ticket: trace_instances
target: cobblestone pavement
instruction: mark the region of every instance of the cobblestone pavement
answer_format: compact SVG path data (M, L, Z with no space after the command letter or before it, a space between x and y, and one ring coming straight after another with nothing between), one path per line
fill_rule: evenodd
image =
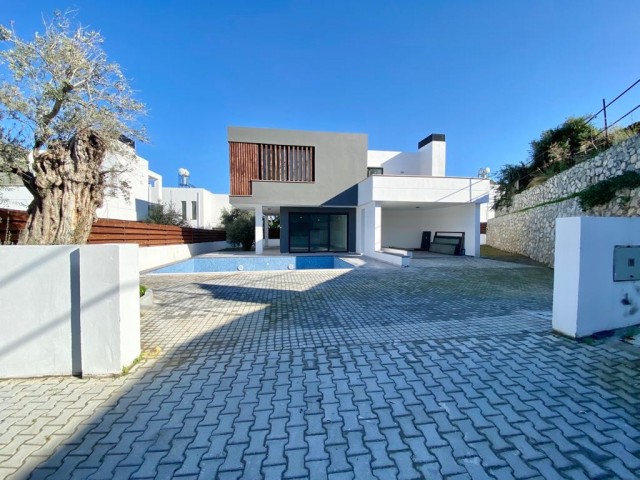
M0 382L0 475L15 478L418 478L482 479L487 478L640 478L640 348L620 342L576 342L550 333L552 274L549 269L465 258L415 260L411 269L364 268L353 271L303 271L144 277L143 283L154 290L157 306L142 318L143 349L161 348L164 353L119 379L73 379L17 380Z

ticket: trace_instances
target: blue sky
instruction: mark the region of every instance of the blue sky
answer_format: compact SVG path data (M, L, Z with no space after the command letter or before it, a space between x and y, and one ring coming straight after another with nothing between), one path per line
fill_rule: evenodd
M138 0L84 1L0 0L0 24L14 20L17 32L26 38L42 27L41 14L49 15L56 9L76 9L79 22L102 32L106 40L104 47L110 59L120 64L150 112L144 120L151 142L138 148L138 153L150 161L151 169L163 175L165 186L176 186L178 167L190 169L192 183L223 194L229 190L227 125L367 133L370 149L415 151L418 141L433 132L447 135L447 175L474 176L485 165L495 172L504 164L526 160L530 141L569 116L596 112L604 98L611 99L640 77L640 3L636 0L565 0L497 1L449 0L396 1L146 1ZM640 84L608 113L611 121L640 103ZM632 120L640 120L640 109Z

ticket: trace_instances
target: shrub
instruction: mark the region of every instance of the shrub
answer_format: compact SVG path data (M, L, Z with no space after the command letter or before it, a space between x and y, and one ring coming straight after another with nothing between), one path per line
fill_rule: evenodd
M537 140L533 140L530 144L530 164L532 171L538 170L545 170L556 163L562 165L562 170L569 168L577 163L578 156L588 150L591 146L595 146L595 139L598 135L598 129L586 121L586 117L569 117L565 122L554 128L544 131Z
M225 228L227 240L231 244L242 245L243 250L250 251L255 239L255 222L253 212L233 208L231 211L223 210L221 217L221 221Z
M530 142L529 163L510 164L504 165L497 175L498 193L493 209L498 209L511 206L513 195L521 192L527 188L542 184L551 177L569 168L608 147L612 140L617 141L617 137L612 134L608 143L603 136L598 137L598 130L592 125L586 121L586 117L569 117L565 122L554 128L543 131L537 139Z
M140 285L139 288L140 293L140 297L144 296L146 292L147 289L148 288L143 285Z
M189 226L188 222L186 221L178 211L176 206L171 203L166 204L149 204L148 217L144 221L145 223L177 226L184 227Z

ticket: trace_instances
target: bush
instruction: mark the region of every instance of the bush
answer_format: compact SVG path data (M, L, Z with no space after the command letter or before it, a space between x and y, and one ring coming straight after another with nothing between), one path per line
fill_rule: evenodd
M140 297L144 296L146 292L147 289L148 288L143 285L140 285L139 288L140 293Z
M531 148L530 155L530 164L532 171L539 170L543 171L555 164L561 165L561 170L569 168L577 163L578 157L589 149L595 147L595 139L598 135L598 129L586 121L586 117L569 117L564 123L552 129L544 131L537 140L533 140L530 144Z
M243 250L250 251L255 239L255 225L254 214L251 212L235 208L230 211L223 210L221 217L221 222L225 226L227 242L242 246Z
M594 154L609 146L602 135L598 140L598 130L592 125L586 121L586 117L570 117L560 125L554 128L543 131L537 139L530 142L529 163L510 164L504 165L497 175L498 191L497 199L494 205L494 210L510 206L514 195L521 192L527 188L542 184L548 179L561 172L588 158L588 154Z
M168 203L170 204L149 204L148 218L144 220L145 223L177 226L184 227L189 226L188 222L186 221L178 211L174 204Z

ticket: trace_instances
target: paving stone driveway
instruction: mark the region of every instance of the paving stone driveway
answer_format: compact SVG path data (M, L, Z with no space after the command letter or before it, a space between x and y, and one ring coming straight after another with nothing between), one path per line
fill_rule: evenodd
M0 474L17 478L333 478L640 478L640 350L618 342L579 343L550 334L552 274L548 269L467 258L417 260L410 269L364 268L353 271L304 271L145 277L142 282L154 289L157 307L142 319L143 348L160 347L164 353L120 379L61 379L0 381Z

